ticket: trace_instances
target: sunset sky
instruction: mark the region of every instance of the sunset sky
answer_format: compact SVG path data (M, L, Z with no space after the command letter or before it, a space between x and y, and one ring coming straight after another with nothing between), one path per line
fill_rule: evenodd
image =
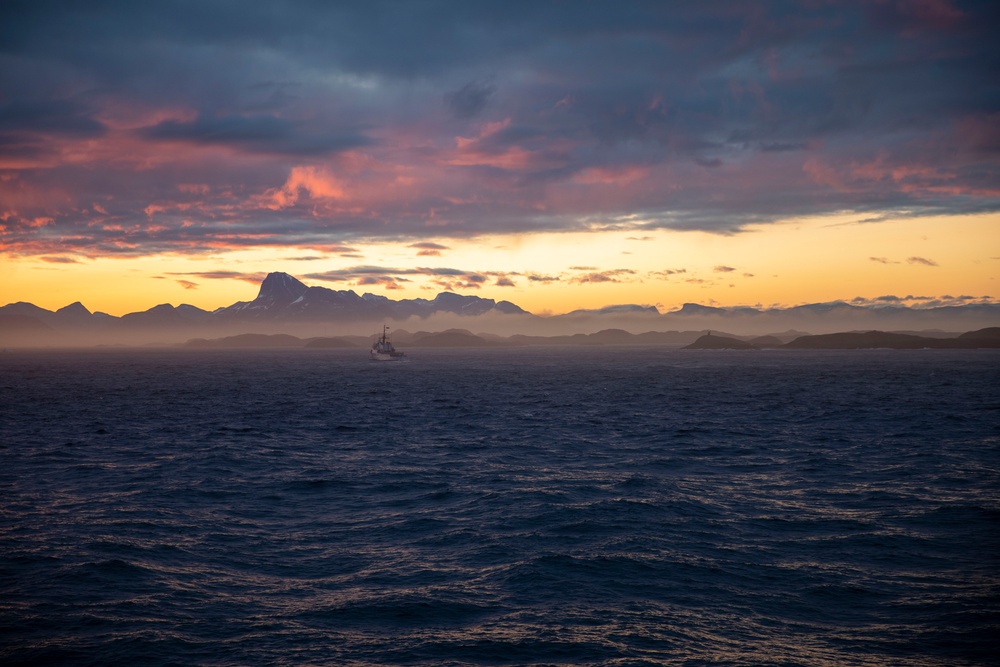
M449 291L511 301L540 315L630 302L671 310L686 302L720 305L790 305L841 299L861 303L893 301L916 306L997 300L1000 255L1000 5L990 1L907 0L767 2L239 2L32 2L4 2L0 15L0 305L25 300L53 310L80 299L88 308L118 315L168 302L210 309L253 298L265 273L284 270L308 284L409 299Z

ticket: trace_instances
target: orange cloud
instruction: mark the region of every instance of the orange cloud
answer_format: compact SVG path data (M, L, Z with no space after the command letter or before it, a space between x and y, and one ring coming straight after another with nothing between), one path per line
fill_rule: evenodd
M566 161L547 152L527 150L518 146L513 146L501 151L495 152L473 149L463 150L457 155L449 160L448 163L457 166L490 166L508 170L528 170L562 166Z
M311 166L298 166L293 168L285 184L280 188L267 191L261 202L263 207L275 210L291 207L298 202L302 192L306 193L310 199L330 199L339 200L345 197L343 186L337 178L326 170Z
M597 184L608 185L623 185L644 179L649 174L649 169L641 166L629 166L621 168L610 168L594 167L583 170L573 177L573 181L580 184L593 185Z

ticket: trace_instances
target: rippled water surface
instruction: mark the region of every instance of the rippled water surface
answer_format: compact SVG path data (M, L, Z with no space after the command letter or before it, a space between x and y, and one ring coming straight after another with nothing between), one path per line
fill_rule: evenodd
M1000 601L1000 353L984 351L710 352L630 348L537 348L464 351L412 350L408 362L370 363L362 350L5 352L0 365L0 664L402 665L976 665L997 664Z

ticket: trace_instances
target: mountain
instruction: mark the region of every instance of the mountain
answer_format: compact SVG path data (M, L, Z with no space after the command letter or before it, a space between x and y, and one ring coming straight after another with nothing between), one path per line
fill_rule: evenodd
M7 315L15 315L21 317L30 317L46 324L50 325L55 317L55 313L27 302L16 302L4 306L0 309L0 313Z
M219 338L240 334L293 334L303 339L349 337L372 332L384 322L394 327L413 320L432 322L440 331L475 326L477 336L490 343L490 336L509 336L506 344L603 345L689 345L707 331L735 331L744 339L768 334L778 339L755 342L754 346L774 347L809 332L817 334L850 331L885 331L951 339L960 331L988 331L978 335L990 338L988 330L1000 324L1000 302L921 308L898 305L859 305L838 301L789 307L719 307L688 303L675 311L660 313L656 307L627 304L550 316L535 316L511 302L443 291L432 299L419 298L396 300L380 295L306 285L288 273L274 272L265 276L253 301L241 301L210 312L189 304L162 304L118 317L91 311L77 301L53 312L22 301L0 307L0 345L80 345L122 343L176 343L193 338Z
M958 340L967 341L989 341L1000 342L1000 327L989 327L980 330L967 332L962 334L957 337Z
M469 347L481 347L493 345L493 343L464 330L453 329L438 333L430 333L422 332L414 335L409 345L416 347L439 347L446 348Z
M427 317L441 312L465 316L477 316L492 312L504 314L528 314L524 310L509 302L503 301L498 304L495 300L444 292L431 299L412 299L395 301L383 296L366 293L360 296L352 290L334 290L322 287L309 287L287 273L270 273L261 284L258 295L253 301L237 303L211 313L217 321L294 321L353 320L357 321L404 320L410 317Z
M145 311L126 314L119 318L121 324L130 327L153 327L157 328L170 327L178 327L206 323L211 318L212 313L187 304L175 307L170 304L160 304Z
M267 335L263 334L242 334L239 335L210 340L199 338L187 341L183 346L197 348L260 348L283 347L302 347L305 341L293 336L282 334Z
M684 349L723 350L741 350L756 349L751 343L738 339L725 336L713 335L709 333L700 337L693 343L683 348Z
M875 331L869 332L846 332L822 335L802 336L784 346L793 349L865 349L882 348L905 349L919 349L934 346L943 339L933 339L907 334L900 334Z
M13 312L9 313L0 313L0 333L4 333L10 336L21 335L27 335L31 336L44 335L46 336L51 334L55 331L51 327L38 318Z
M597 309L577 309L566 314L567 317L583 315L606 315L629 314L647 314L658 315L660 314L657 308L653 306L644 306L633 304L621 304L617 305L612 305Z
M784 345L783 348L796 349L875 349L879 348L894 349L959 349L1000 348L1000 328L993 327L963 334L953 338L941 338L880 331L860 332L845 332L821 335L802 336Z
M786 307L757 308L747 307L715 307L689 303L664 315L674 327L688 329L720 329L737 330L744 335L765 335L784 330L793 330L797 332L831 333L839 331L922 331L934 329L946 331L967 331L996 325L1000 320L1000 303L974 303L958 306L923 307L855 305L839 301ZM789 340L787 335L778 335L784 340Z
M781 338L775 335L764 336L756 337L748 341L751 346L758 349L768 349L781 347L784 343Z
M746 341L726 336L707 334L683 349L719 350L726 349L736 349L740 350L774 348L809 350L895 349L900 350L925 349L967 349L1000 348L1000 327L991 327L951 337L923 336L905 333L876 331L860 332L842 332L818 335L804 335L784 344L775 336L765 336Z
M55 311L55 318L62 323L69 323L88 322L92 317L92 313L78 301Z
M75 302L54 312L25 302L17 302L0 307L0 341L4 344L80 344L141 341L168 342L208 334L223 337L255 330L261 333L288 333L282 329L289 328L306 336L327 336L330 325L356 327L368 323L399 322L414 318L424 319L438 315L472 318L489 315L510 319L533 318L531 314L511 302L445 292L431 299L414 299L394 300L375 294L308 286L287 273L272 272L261 282L256 298L222 307L210 312L191 305L160 304L146 310L115 317L99 312L92 313L81 303ZM32 338L30 331L46 335Z

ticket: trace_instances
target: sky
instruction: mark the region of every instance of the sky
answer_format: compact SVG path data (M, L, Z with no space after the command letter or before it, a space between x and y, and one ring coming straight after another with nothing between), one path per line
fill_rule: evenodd
M264 274L282 270L311 285L411 299L451 291L513 302L538 315L633 302L669 311L689 302L721 306L783 306L838 300L923 306L997 301L1000 243L1000 4L946 0L642 2L530 1L425 2L209 1L142 3L110 0L85 3L7 0L0 12L0 304L25 300L53 310L79 300L91 309L118 315L167 303L214 308L253 298Z

